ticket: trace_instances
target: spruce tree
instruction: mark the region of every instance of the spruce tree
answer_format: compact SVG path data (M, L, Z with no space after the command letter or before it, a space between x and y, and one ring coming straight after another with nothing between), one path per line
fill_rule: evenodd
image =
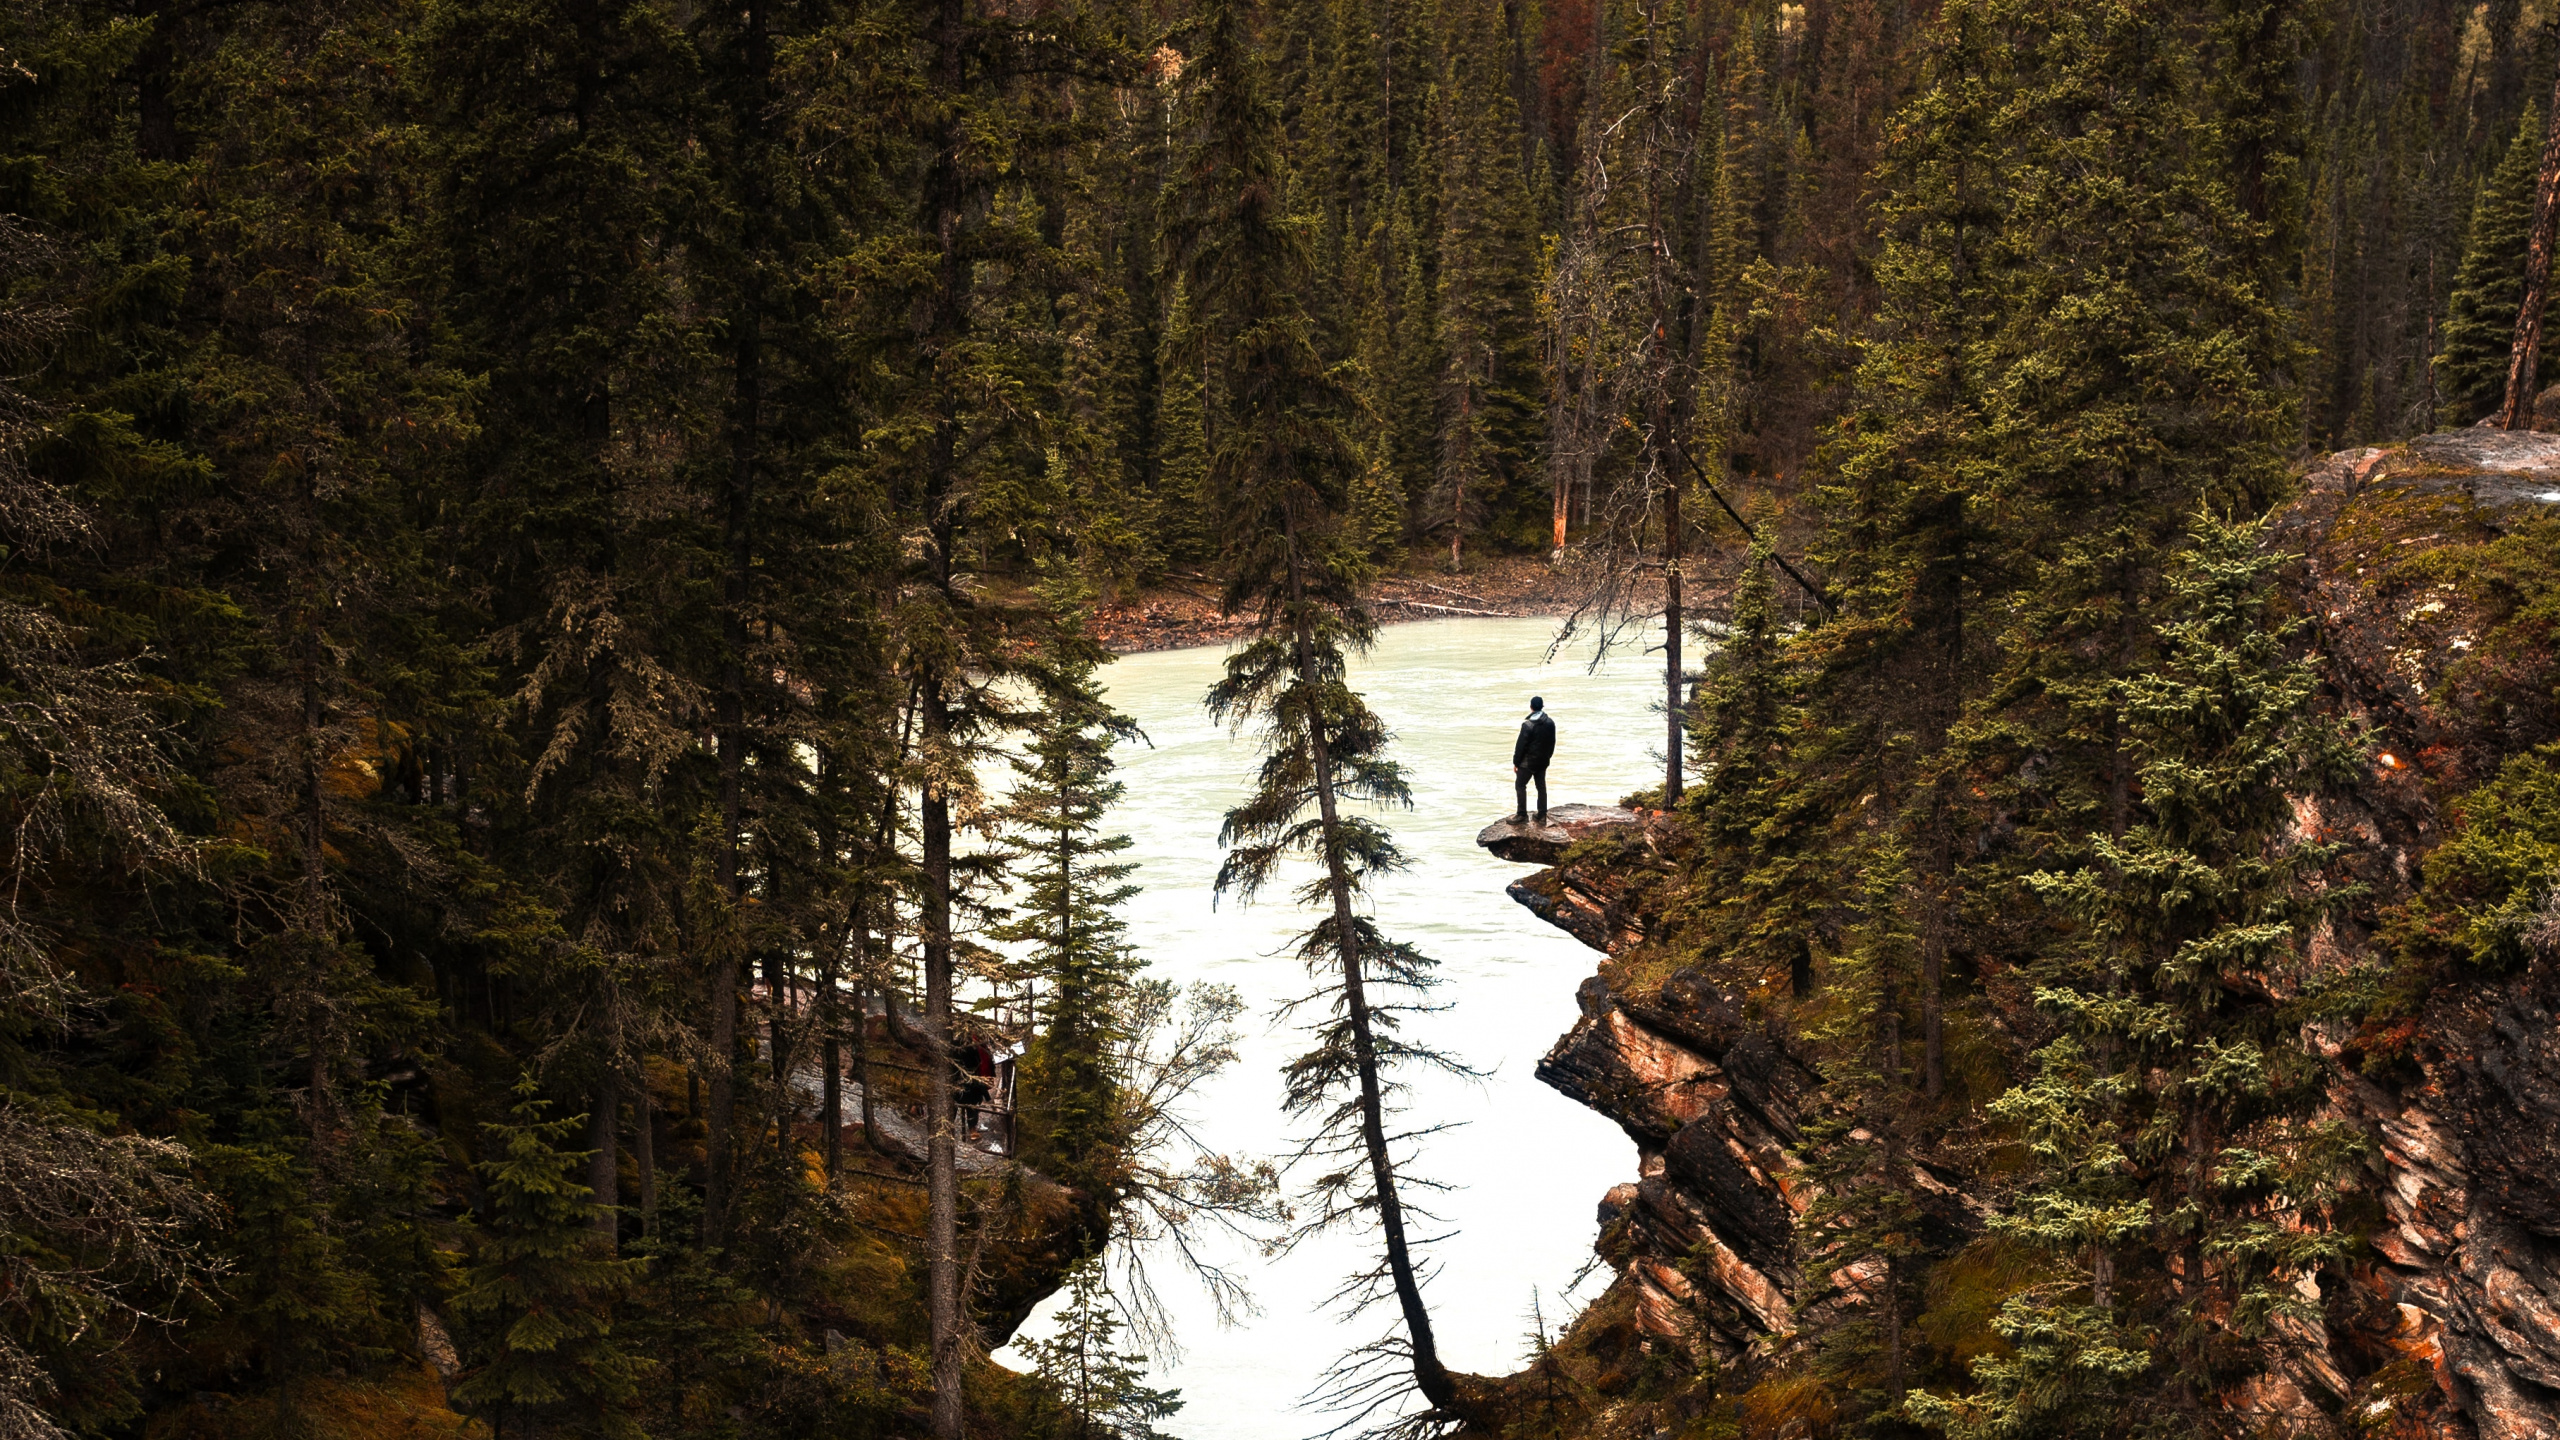
M486 380L468 437L439 454L435 538L489 602L473 619L492 636L490 688L509 697L503 747L456 746L454 789L475 764L473 803L490 813L489 858L523 880L555 921L545 934L519 934L487 960L492 1017L502 1003L556 1033L593 1122L594 1189L612 1190L619 1095L655 1022L641 997L664 986L704 987L711 1131L707 1180L715 1214L725 1213L730 1154L735 944L721 923L687 924L695 805L718 802L720 758L698 766L695 739L721 685L731 628L693 604L695 578L721 574L717 540L693 529L697 476L735 480L735 469L686 464L719 444L702 402L717 371L686 318L719 296L683 293L684 215L674 197L702 175L691 110L701 57L665 12L645 2L598 7L437 0L406 33L406 67L426 156L426 224L450 303L439 338L452 366ZM544 118L567 111L584 120L550 144ZM709 973L670 974L677 954ZM739 732L719 727L734 756Z
M2122 829L2091 832L2085 864L2031 876L2034 889L2075 924L2073 941L2038 970L2036 998L2063 1030L2035 1055L2035 1074L1995 1101L1990 1113L2024 1137L2035 1160L2022 1196L1993 1227L2046 1257L2050 1278L2005 1302L1997 1325L2015 1353L1977 1364L1978 1393L1955 1401L1915 1400L1915 1409L1956 1436L2181 1434L2213 1395L2262 1369L2288 1327L2323 1323L2298 1287L2352 1248L2335 1208L2359 1142L2347 1126L2317 1119L2325 1084L2275 994L2289 987L2314 922L2348 895L2317 880L2340 846L2294 838L2293 795L2330 788L2359 773L2360 746L2341 725L2312 713L2319 682L2313 662L2291 657L2262 526L2199 519L2169 578L2156 667L2118 682L2140 813Z
M1539 448L1531 220L1500 9L1488 0L1449 11L1447 53L1436 96L1442 201L1435 324L1441 355L1435 483L1421 507L1424 528L1447 536L1451 569L1457 569L1466 536L1491 526L1507 543L1534 541L1539 531L1541 489L1532 476Z
M1690 862L1685 904L1675 918L1684 942L1712 959L1720 981L1749 994L1810 979L1795 972L1811 958L1803 940L1811 925L1805 896L1787 883L1789 853L1800 849L1807 813L1798 796L1806 774L1796 746L1807 719L1798 658L1781 628L1768 549L1756 543L1747 554L1732 597L1729 626L1705 666L1691 719L1691 759L1696 778L1681 803L1699 841Z
M1314 1048L1287 1066L1287 1111L1314 1126L1299 1154L1322 1168L1300 1236L1354 1223L1377 1225L1384 1254L1377 1268L1348 1282L1355 1304L1392 1298L1404 1333L1339 1368L1332 1400L1363 1417L1401 1392L1400 1370L1438 1412L1452 1413L1460 1394L1439 1356L1415 1258L1390 1117L1389 1067L1434 1058L1395 1030L1409 1008L1384 996L1427 986L1431 963L1407 945L1389 941L1359 904L1371 879L1402 862L1386 830L1348 805L1410 803L1401 770L1384 755L1385 728L1347 684L1348 657L1369 643L1375 627L1357 593L1367 566L1343 529L1359 455L1344 427L1352 399L1320 355L1306 294L1313 276L1299 234L1280 207L1280 134L1240 6L1221 0L1206 12L1200 65L1206 96L1176 193L1171 238L1201 312L1228 412L1210 455L1209 482L1223 543L1226 611L1251 615L1257 634L1230 659L1207 701L1213 717L1261 727L1264 754L1254 793L1225 817L1219 891L1249 901L1296 855L1321 867L1304 896L1323 915L1297 947L1313 978Z
M1371 557L1384 561L1400 553L1404 539L1407 495L1397 470L1396 380L1400 372L1387 267L1393 262L1388 225L1383 221L1373 224L1366 239L1353 258L1348 289L1354 320L1352 358L1356 367L1359 408L1356 423L1362 469L1353 486L1349 524L1353 544L1363 546Z
M1386 169L1392 78L1387 67L1386 20L1375 0L1333 0L1332 11L1331 69L1325 78L1320 119L1310 138L1314 165L1322 175L1323 228L1315 263L1320 274L1352 275L1375 228L1384 223L1394 204ZM1335 328L1347 334L1359 321L1349 285L1335 292Z
M1057 1330L1050 1339L1026 1342L1023 1347L1033 1361L1036 1373L1054 1385L1067 1420L1062 1435L1068 1440L1169 1440L1155 1425L1184 1408L1179 1391L1156 1389L1145 1384L1144 1357L1119 1350L1115 1346L1121 1326L1100 1261L1088 1260L1071 1271L1065 1284L1068 1302L1057 1317Z
M1022 184L1022 166L1046 167L1050 146L1077 138L1101 107L1059 107L1068 75L1129 79L1132 58L1110 12L1072 11L1056 17L942 0L921 0L877 17L899 39L841 35L845 51L876 57L884 72L841 97L839 114L856 113L879 93L903 96L886 151L899 171L904 218L866 247L860 269L868 332L894 338L879 355L860 470L912 528L893 563L898 598L884 617L888 652L914 708L915 857L911 868L928 1104L924 1246L935 1440L958 1440L965 1427L964 1381L975 1340L963 1270L958 1114L949 1093L975 1078L961 1069L954 1024L967 947L969 863L953 847L978 799L977 767L992 740L1025 718L999 681L1015 672L1045 618L1038 609L980 582L980 572L1006 562L1024 521L1051 491L1058 363L1046 343L1056 319L1043 281L1061 266L1060 239L1045 204ZM1039 56L1039 63L986 63L990 55Z
M1868 1433L1887 1433L1900 1420L1915 1368L1905 1327L1920 1277L1935 1255L1914 1157L1925 1116L1913 1103L1912 1048L1906 1045L1905 1024L1920 977L1921 935L1902 901L1912 888L1911 867L1895 832L1880 831L1848 845L1860 917L1826 968L1821 1021L1809 1036L1822 1046L1827 1110L1806 1123L1800 1154L1818 1195L1797 1219L1797 1240L1805 1255L1804 1295L1838 1291L1856 1303L1839 1306L1830 1324L1810 1328L1822 1372L1841 1390L1848 1416Z
M1882 294L1857 375L1859 406L1840 428L1837 467L1820 495L1828 526L1817 557L1829 572L1837 614L1805 647L1823 727L1803 756L1810 774L1821 776L1835 805L1865 794L1898 835L1911 890L1895 907L1919 919L1919 1088L1932 1099L1943 1089L1942 969L1955 899L1955 838L1965 823L1957 797L1969 790L1948 741L1967 701L1980 698L1988 628L1979 617L2015 579L2002 573L2003 554L1988 542L1996 445L1988 432L1991 340L2007 315L1999 201L2011 163L1991 125L2005 83L1994 14L1960 3L1942 13L1937 47L1883 166L1885 239L1875 269Z
M1187 291L1177 276L1170 287L1172 298L1163 329L1163 351L1158 367L1161 381L1156 438L1156 485L1150 501L1152 539L1168 562L1195 566L1214 554L1217 540L1210 528L1206 485L1210 397L1204 378L1194 317Z
M2281 446L2292 427L2289 398L2278 384L2292 356L2271 299L2252 278L2229 176L2193 163L2212 134L2197 116L2197 77L2166 9L2134 0L2079 6L2019 0L1987 8L2016 78L2002 105L1999 251L2002 309L1984 348L1997 359L1980 385L1982 469L1965 502L2003 534L2000 663L1965 723L1978 760L1997 775L1984 798L2016 808L2031 844L2075 851L2089 831L2122 829L2133 782L2116 682L2147 667L2167 559L2201 506L2263 513L2292 483Z
M2524 258L2529 236L2544 125L2540 109L2529 105L2519 118L2517 130L2495 168L2482 180L2473 205L2468 235L2446 306L2440 348L2435 357L2441 421L2464 426L2494 408L2503 396L2523 281Z
M590 1190L579 1173L589 1154L562 1148L587 1117L544 1118L551 1107L528 1071L516 1087L511 1119L482 1124L486 1157L477 1166L489 1193L486 1233L461 1277L451 1308L479 1332L471 1369L452 1389L452 1403L488 1420L495 1434L537 1434L558 1424L595 1434L637 1434L622 1409L633 1396L641 1365L612 1338L612 1303L635 1280L642 1262L615 1260L595 1234L589 1215Z
M1107 655L1084 634L1078 615L1092 591L1061 564L1044 583L1042 598L1058 618L1036 673L1044 700L1021 755L1011 762L1017 780L1000 815L1010 832L1017 899L1010 918L990 937L1027 948L1020 968L1040 993L1040 1031L1024 1060L1024 1083L1040 1132L1023 1153L1043 1171L1083 1192L1098 1244L1123 1182L1120 1146L1126 1135L1115 1057L1126 1042L1133 980L1142 963L1129 947L1117 909L1138 892L1126 880L1136 866L1117 857L1131 846L1128 836L1104 834L1101 825L1126 788L1112 776L1111 748L1137 734L1133 724L1105 703L1096 674Z

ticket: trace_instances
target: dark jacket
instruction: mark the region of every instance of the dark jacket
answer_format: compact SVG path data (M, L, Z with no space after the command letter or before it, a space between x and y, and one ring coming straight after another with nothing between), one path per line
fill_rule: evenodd
M1544 711L1534 713L1523 721L1515 745L1513 763L1517 769L1540 770L1547 766L1555 749L1556 729L1553 721Z

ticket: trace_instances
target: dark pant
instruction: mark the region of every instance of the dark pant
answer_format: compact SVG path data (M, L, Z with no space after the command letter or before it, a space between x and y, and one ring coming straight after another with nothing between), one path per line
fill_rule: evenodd
M1516 818L1527 818L1529 814L1527 795L1529 785L1534 780L1538 795L1536 819L1543 824L1548 808L1546 767L1542 765L1534 768L1519 767L1515 769Z

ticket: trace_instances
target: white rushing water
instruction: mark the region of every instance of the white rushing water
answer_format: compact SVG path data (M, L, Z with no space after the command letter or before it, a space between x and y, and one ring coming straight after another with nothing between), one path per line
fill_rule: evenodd
M1380 890L1375 906L1386 930L1440 962L1447 1013L1420 1018L1417 1034L1489 1074L1482 1082L1416 1077L1416 1108L1458 1128L1425 1138L1416 1171L1451 1187L1426 1199L1451 1233L1428 1251L1438 1274L1427 1291L1444 1360L1455 1370L1500 1374L1520 1368L1534 1293L1551 1322L1570 1308L1565 1292L1589 1255L1600 1193L1634 1173L1633 1147L1613 1124L1536 1081L1536 1061L1575 1018L1574 990L1599 957L1508 899L1503 887L1527 871L1477 849L1474 834L1511 807L1510 748L1530 694L1543 695L1560 731L1550 778L1552 803L1611 803L1659 776L1659 658L1623 652L1594 674L1572 652L1544 664L1551 621L1462 619L1392 626L1355 670L1355 684L1394 731L1416 806L1386 816L1413 867ZM1254 757L1252 741L1208 722L1199 705L1227 650L1205 647L1125 657L1104 671L1113 704L1137 720L1152 742L1117 754L1129 794L1111 824L1133 835L1141 894L1126 911L1131 937L1158 977L1234 985L1249 1004L1241 1062L1198 1094L1190 1108L1207 1143L1234 1156L1278 1156L1289 1147L1278 1070L1302 1037L1271 1018L1307 982L1285 946L1308 920L1278 892L1251 908L1212 906L1221 813L1242 795ZM1389 1327L1391 1306L1344 1323L1324 1301L1375 1246L1370 1233L1343 1233L1267 1261L1245 1244L1212 1247L1250 1280L1261 1314L1222 1330L1208 1302L1168 1259L1151 1267L1174 1312L1182 1356L1153 1365L1151 1383L1180 1387L1186 1406L1166 1427L1185 1440L1301 1440L1334 1423L1299 1403L1332 1360ZM1054 1300L1025 1326L1025 1337L1049 1335ZM1020 1350L1008 1346L996 1358L1023 1367Z

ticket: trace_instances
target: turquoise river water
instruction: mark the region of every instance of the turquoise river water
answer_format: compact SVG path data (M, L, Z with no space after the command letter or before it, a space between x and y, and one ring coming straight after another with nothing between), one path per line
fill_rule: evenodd
M1589 1256L1601 1192L1634 1173L1634 1149L1612 1123L1544 1087L1532 1075L1539 1057L1575 1019L1574 991L1598 957L1507 898L1504 885L1527 871L1477 849L1474 834L1510 808L1509 749L1530 694L1543 694L1560 730L1550 778L1553 802L1611 803L1659 775L1659 659L1622 651L1594 673L1579 653L1545 659L1554 624L1536 619L1460 619L1389 626L1354 681L1390 725L1413 785L1414 809L1387 817L1413 866L1381 890L1375 906L1388 931L1440 961L1446 1012L1420 1019L1416 1033L1487 1073L1484 1079L1417 1078L1416 1108L1456 1127L1423 1139L1416 1171L1450 1187L1427 1201L1442 1217L1428 1293L1444 1358L1454 1369L1501 1374L1520 1368L1535 1297L1551 1321L1571 1308L1569 1289ZM1253 759L1252 742L1208 721L1199 705L1227 650L1204 647L1124 657L1105 672L1113 704L1136 719L1153 744L1123 746L1118 757L1129 793L1114 822L1134 837L1140 894L1126 912L1132 938L1158 977L1234 985L1248 1002L1241 1062L1197 1094L1189 1109L1206 1143L1237 1157L1281 1155L1294 1132L1281 1114L1279 1068L1300 1037L1274 1020L1274 1008L1306 986L1299 964L1282 950L1306 919L1278 893L1250 908L1212 904L1221 813L1242 794ZM1165 1257L1150 1266L1173 1313L1179 1355L1155 1357L1151 1381L1181 1388L1187 1405L1165 1428L1185 1440L1297 1440L1329 1429L1335 1421L1300 1403L1332 1360L1389 1327L1389 1306L1345 1322L1324 1300L1373 1245L1370 1235L1343 1233L1268 1259L1247 1242L1215 1241L1211 1252L1248 1278L1260 1313L1223 1328L1200 1291ZM1047 1308L1024 1327L1026 1337L1049 1333ZM1009 1345L996 1358L1022 1366L1022 1352Z

